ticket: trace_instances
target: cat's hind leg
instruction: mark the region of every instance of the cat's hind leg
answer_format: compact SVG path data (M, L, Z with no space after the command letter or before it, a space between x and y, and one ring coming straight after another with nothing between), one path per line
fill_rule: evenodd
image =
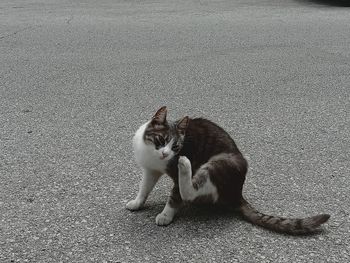
M139 191L135 199L130 201L126 204L126 208L129 210L133 211L141 209L146 201L149 194L152 190L159 179L161 175L162 174L158 172L145 169L143 173L143 177L140 183L139 187Z
M209 200L214 204L218 199L218 192L216 186L211 182L209 172L209 163L204 164L198 169L192 178L192 173L191 164L188 158L184 156L180 156L178 163L178 169L179 173L178 175L179 183L179 187L181 198L185 201L194 201L198 199L209 201Z

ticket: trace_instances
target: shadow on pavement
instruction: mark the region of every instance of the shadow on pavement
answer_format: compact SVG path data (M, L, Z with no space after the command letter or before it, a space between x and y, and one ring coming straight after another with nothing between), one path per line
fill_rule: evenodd
M298 2L311 4L315 4L327 6L344 7L350 7L350 1L348 0L295 0Z

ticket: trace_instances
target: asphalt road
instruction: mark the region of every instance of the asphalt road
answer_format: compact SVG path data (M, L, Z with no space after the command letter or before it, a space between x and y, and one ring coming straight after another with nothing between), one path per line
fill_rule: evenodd
M350 9L332 1L284 0L181 0L143 1L91 0L70 1L52 0L0 0L0 262L272 262L350 262L350 194ZM217 122L231 134L249 161L250 167L244 191L247 198L261 211L284 216L299 217L328 212L332 217L320 234L306 237L292 237L273 233L246 223L230 212L198 207L184 209L174 223L166 228L155 226L155 217L162 209L171 186L170 180L164 176L150 197L145 210L133 213L124 209L125 203L135 196L141 174L133 159L131 140L134 131L162 105L167 105L172 119L186 115L206 117Z

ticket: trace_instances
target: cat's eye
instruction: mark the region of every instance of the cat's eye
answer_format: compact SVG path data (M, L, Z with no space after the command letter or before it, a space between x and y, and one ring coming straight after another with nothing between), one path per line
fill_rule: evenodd
M172 151L177 152L179 151L180 147L179 145L175 144L172 146Z
M156 148L161 146L165 146L166 142L164 138L165 137L159 136L155 136L154 143L156 147Z

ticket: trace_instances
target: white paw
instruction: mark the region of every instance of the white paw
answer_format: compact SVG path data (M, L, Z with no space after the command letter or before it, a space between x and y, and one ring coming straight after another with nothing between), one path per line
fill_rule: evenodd
M156 224L159 226L164 226L169 225L172 221L173 219L174 218L164 213L161 213L156 216Z
M186 156L180 156L178 162L178 168L181 174L186 174L187 172L191 172L191 164L189 160Z
M142 208L143 204L141 201L134 199L136 200L132 200L127 203L126 206L127 209L133 211L138 210Z

